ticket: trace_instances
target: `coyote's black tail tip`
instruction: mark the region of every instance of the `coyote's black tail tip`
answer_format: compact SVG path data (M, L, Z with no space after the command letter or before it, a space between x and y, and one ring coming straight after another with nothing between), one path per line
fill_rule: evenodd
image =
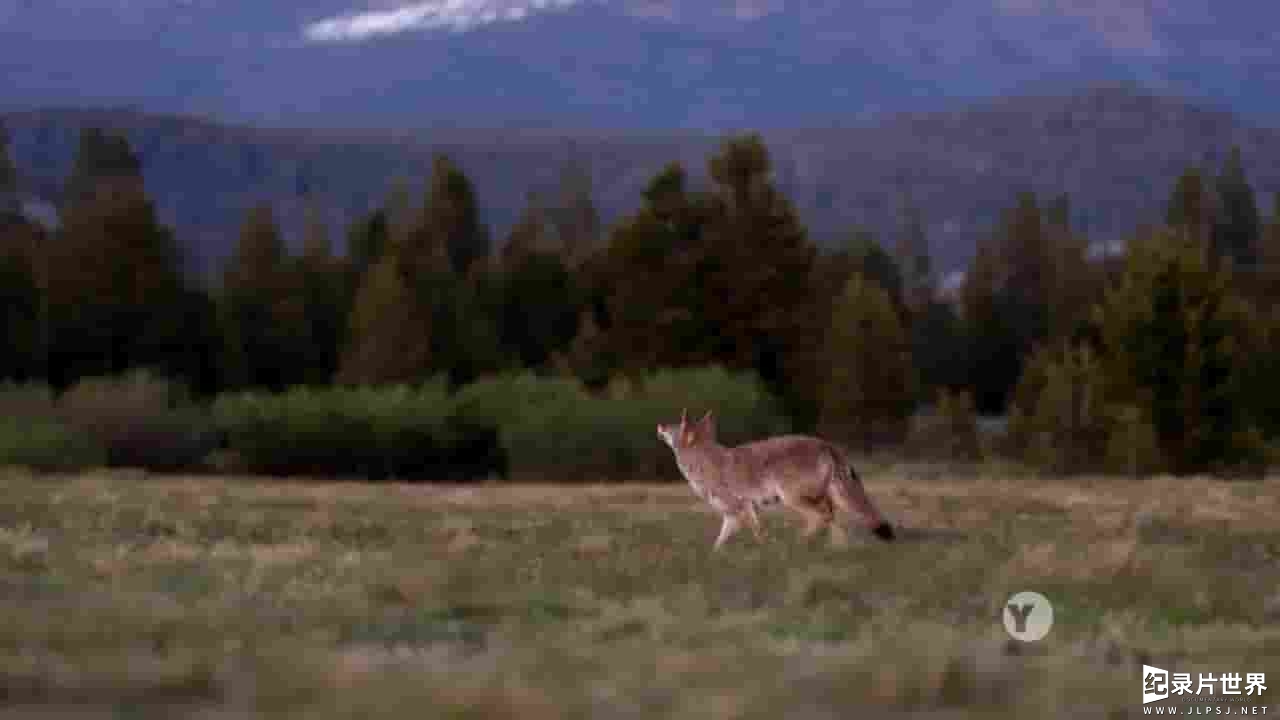
M895 540L895 533L893 527L887 522L882 522L873 529L873 534L882 540L888 542Z

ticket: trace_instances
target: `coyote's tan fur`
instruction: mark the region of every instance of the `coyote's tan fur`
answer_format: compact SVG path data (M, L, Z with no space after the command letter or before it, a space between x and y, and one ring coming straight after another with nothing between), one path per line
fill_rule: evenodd
M837 508L843 512L859 514L877 537L887 541L894 539L894 531L867 496L861 482L841 448L821 438L802 435L783 435L733 447L725 447L718 442L713 414L709 412L694 425L687 422L687 412L682 414L679 424L658 424L657 433L672 449L681 471L695 493L714 507L723 516L722 528L712 548L718 550L745 522L749 523L757 538L763 538L758 511L760 505L779 501L805 518L804 536L808 538L831 525Z

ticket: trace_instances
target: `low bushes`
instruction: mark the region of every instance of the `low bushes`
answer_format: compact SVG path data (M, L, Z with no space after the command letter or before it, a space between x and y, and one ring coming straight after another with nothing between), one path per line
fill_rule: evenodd
M971 394L967 392L952 392L942 388L938 391L936 405L928 411L918 414L912 421L906 441L901 449L907 456L916 459L947 462L976 462L982 460L987 454Z
M65 391L57 402L57 415L70 427L84 434L104 449L106 464L110 466L142 468L159 471L174 471L195 468L219 445L219 439L206 410L192 404L185 386L143 371L137 371L118 377L86 378Z
M40 383L21 384L6 382L0 384L0 466L10 465L25 466L40 470L71 470L106 462L103 449L86 436L69 427L56 417L56 401L54 393L47 385Z
M731 443L787 430L788 422L775 401L754 378L713 368L655 373L639 384L613 383L604 394L593 394L575 380L522 373L487 378L450 394L441 380L410 387L298 389L279 395L242 394L222 396L215 403L213 416L246 470L276 474L334 474L383 479L465 479L495 474L515 479L560 481L676 477L670 453L655 435L655 424L676 419L684 407L695 417L710 408L719 414L722 440Z
M219 443L206 412L191 404L183 386L139 370L119 377L85 378L58 396L46 384L0 384L0 465L19 465L48 470L72 470L95 466L131 467L162 471L185 470L198 466Z
M71 471L106 464L106 454L103 448L90 437L49 416L23 416L0 416L0 466L23 466L42 471Z
M499 427L502 446L510 461L513 477L561 481L642 478L678 478L670 452L656 436L656 423L676 421L684 408L695 421L706 410L716 410L722 443L732 444L788 430L789 422L779 406L752 374L735 374L716 367L699 369L660 371L637 382L616 381L602 394L592 394L574 379L540 378L528 373L486 379L462 389L456 396L460 412L490 421Z
M213 411L217 426L225 433L227 444L248 471L275 474L314 474L361 476L376 480L389 478L445 480L504 471L496 426L486 425L480 417L459 415L442 381L435 381L418 386L310 389L302 386L276 395L245 393L222 396L215 401Z
M523 373L488 378L451 393L441 379L413 386L298 388L275 394L247 392L220 395L208 409L192 405L182 387L145 373L83 380L58 398L40 386L15 386L0 390L0 409L6 410L0 429L0 463L63 468L100 464L163 470L189 470L203 465L213 451L225 447L235 469L261 474L335 476L381 479L465 480L494 475L523 480L598 481L609 479L679 479L674 461L655 433L656 423L675 421L686 408L692 421L709 409L717 413L721 442L733 444L787 431L791 425L780 405L753 375L712 368L661 371L635 381L616 380L600 393L592 393L576 380Z
M54 415L56 407L56 397L52 389L44 383L17 383L7 381L0 383L0 417L12 419L22 419L36 417L49 418Z
M201 462L217 444L208 417L187 403L182 387L140 371L117 378L86 378L58 396L43 383L5 384L0 393L0 465L22 465L45 470L75 470L100 465L159 470L189 469Z

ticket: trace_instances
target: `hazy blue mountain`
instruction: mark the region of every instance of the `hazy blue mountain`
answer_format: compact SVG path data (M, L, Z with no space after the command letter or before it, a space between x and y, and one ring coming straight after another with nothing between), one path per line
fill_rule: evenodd
M1271 194L1280 190L1280 131L1251 126L1230 113L1179 100L1110 86L1067 95L1027 95L959 106L947 111L898 114L860 127L819 127L765 133L780 185L793 198L816 239L827 244L858 223L891 240L904 195L923 208L933 247L943 268L956 268L969 257L975 242L1022 188L1042 193L1071 192L1075 223L1097 241L1119 238L1143 221L1159 221L1175 178L1188 164L1203 163L1215 174L1231 144L1239 143L1261 208L1272 208ZM704 181L705 162L720 136L672 132L579 132L441 129L419 132L255 129L187 117L116 110L44 110L4 115L29 200L46 210L55 203L81 127L94 125L124 128L142 157L148 186L165 220L177 226L199 268L207 270L232 247L238 222L251 202L270 200L290 231L297 228L307 195L329 210L336 234L353 216L383 202L394 178L407 178L420 190L434 152L448 152L475 181L485 218L499 242L533 189L553 199L559 172L572 155L587 164L594 180L596 201L607 221L636 208L643 185L668 161L681 160L698 182Z
M1115 0L977 0L961 3L927 0L306 0L285 3L228 0L0 0L0 77L7 78L0 102L15 109L49 105L131 104L148 111L210 114L229 121L304 127L516 127L693 129L782 128L856 120L884 111L946 108L952 101L1101 82L1132 82L1163 93L1211 99L1241 113L1280 116L1280 97L1269 90L1280 68L1270 33L1278 24L1280 8L1267 3L1212 3L1208 0Z

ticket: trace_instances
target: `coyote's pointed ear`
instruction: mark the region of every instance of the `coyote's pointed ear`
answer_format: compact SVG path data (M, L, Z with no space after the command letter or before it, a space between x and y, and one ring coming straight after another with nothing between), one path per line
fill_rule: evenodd
M680 429L678 435L678 439L681 446L687 447L693 444L694 439L696 435L696 428L688 423L687 416L687 408L682 411Z

